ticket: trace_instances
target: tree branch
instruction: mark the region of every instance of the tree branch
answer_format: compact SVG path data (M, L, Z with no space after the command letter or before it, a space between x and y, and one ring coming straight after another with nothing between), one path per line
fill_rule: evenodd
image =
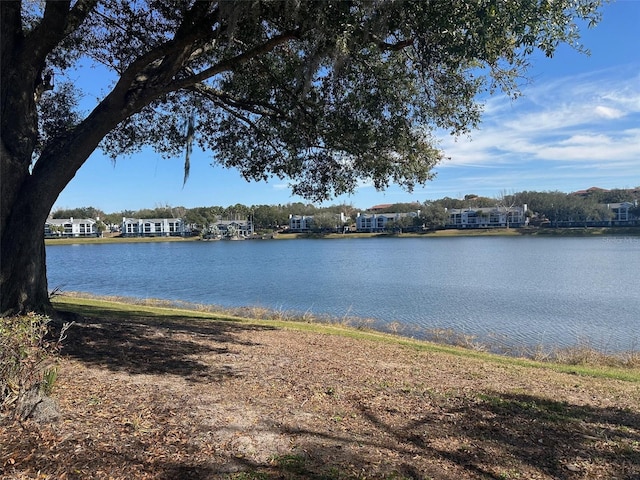
M222 61L192 76L177 80L170 85L170 91L174 91L192 86L225 71L229 71L238 66L260 55L270 52L278 46L283 44L291 40L299 39L298 31L287 31L271 39L264 43L236 56Z
M414 39L412 38L407 39L399 41L395 43L389 43L377 38L375 35L371 35L372 40L373 39L380 50L385 51L399 51L404 49L414 44Z
M12 46L15 42L22 34L20 2L0 2L0 33L2 41L1 49L3 60L12 50Z
M180 89L171 86L171 81L176 73L180 71L188 59L199 49L204 52L203 46L218 34L218 30L210 27L215 23L218 13L217 9L208 15L206 14L212 2L199 1L194 4L184 17L173 38L142 55L129 65L120 75L120 82L132 84L136 81L153 86L154 96L156 96ZM197 22L199 17L202 22Z
M219 101L229 105L229 106L247 111L256 114L284 120L290 120L284 111L268 103L235 98L222 91L200 83L187 88L188 89L214 101Z
M98 2L98 0L78 0L71 10L68 16L64 33L64 37L70 34L78 28L84 21L90 12L94 9Z
M70 0L52 1L47 1L43 17L39 24L26 36L26 50L33 59L33 64L39 64L43 63L45 58L63 37L69 13Z

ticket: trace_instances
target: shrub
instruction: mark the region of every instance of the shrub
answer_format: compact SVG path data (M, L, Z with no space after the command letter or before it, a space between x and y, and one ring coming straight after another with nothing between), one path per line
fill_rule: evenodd
M13 411L16 416L23 419L28 418L43 398L51 393L57 377L57 363L60 346L65 337L65 333L71 324L64 324L57 338L52 337L49 317L42 315L31 313L23 316L0 317L0 410Z

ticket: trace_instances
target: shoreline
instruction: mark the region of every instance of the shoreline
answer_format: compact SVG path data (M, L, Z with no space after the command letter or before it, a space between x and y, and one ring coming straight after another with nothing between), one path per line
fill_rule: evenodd
M361 238L434 238L469 237L484 237L489 236L512 237L606 237L614 236L640 237L640 227L582 227L560 228L542 228L522 227L524 228L498 229L446 229L415 233L364 233L356 232L344 234L338 233L323 234L305 233L277 233L255 236L245 240L279 240L302 239L338 239ZM199 236L189 237L131 237L110 236L106 237L85 237L45 238L45 245L94 244L172 242L204 241Z
M595 365L634 370L640 366L640 351L634 349L619 351L607 351L588 341L579 341L567 346L546 346L541 344L528 346L506 346L499 343L486 343L474 336L449 328L445 329L439 328L430 329L361 317L336 317L289 311L275 310L258 306L225 307L213 304L196 304L191 302L160 299L98 295L85 292L63 292L52 294L52 302L61 306L76 305L116 305L118 310L133 310L134 307L155 310L180 311L193 315L208 317L217 316L254 323L287 326L305 325L312 329L346 329L365 334L389 336L398 342L423 343L430 344L443 348L460 349L471 354L495 356L516 361L520 359L545 364L558 363L566 365Z

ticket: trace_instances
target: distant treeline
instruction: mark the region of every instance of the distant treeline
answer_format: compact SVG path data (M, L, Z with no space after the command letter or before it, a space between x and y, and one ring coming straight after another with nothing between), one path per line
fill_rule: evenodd
M501 195L497 198L484 197L472 194L465 195L464 199L445 198L423 202L390 204L374 210L379 213L400 213L420 210L424 223L434 227L445 224L447 219L446 210L503 206L527 205L528 215L532 220L557 222L593 220L604 221L611 218L611 209L607 206L614 203L629 202L636 204L630 211L633 216L640 217L640 187L633 189L619 189L605 190L592 188L588 190L569 194L557 191L547 192L526 191ZM300 202L275 205L250 205L237 204L226 207L216 206L189 208L182 207L160 206L152 209L126 210L119 212L107 213L95 207L85 207L69 209L58 209L51 213L53 218L98 218L107 224L120 224L123 217L146 218L184 218L186 222L205 226L218 218L231 219L241 219L252 218L256 229L274 229L288 224L290 215L317 215L335 213L342 213L354 220L358 212L368 212L368 209L360 209L348 204L339 204L326 207L318 207Z

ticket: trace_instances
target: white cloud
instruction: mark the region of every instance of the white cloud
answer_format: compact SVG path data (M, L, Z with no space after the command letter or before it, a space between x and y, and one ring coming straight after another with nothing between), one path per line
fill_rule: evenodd
M617 109L605 106L598 106L594 108L596 115L604 118L613 119L619 118L625 115L622 111Z
M509 103L503 98L489 99L483 123L480 129L471 133L470 138L442 137L441 147L452 160L443 163L443 167L466 165L495 165L516 164L524 159L553 161L559 163L580 161L586 164L615 159L637 165L640 172L640 135L636 125L640 124L640 76L620 77L620 71L608 71L605 77L602 73L568 77L529 88L524 97L514 103Z

